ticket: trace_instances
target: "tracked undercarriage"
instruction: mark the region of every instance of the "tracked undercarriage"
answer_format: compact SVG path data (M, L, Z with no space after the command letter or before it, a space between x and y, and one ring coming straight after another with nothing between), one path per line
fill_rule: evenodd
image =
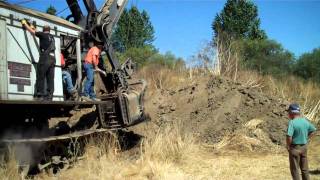
M119 121L119 110L112 109L108 103L103 102L65 102L64 106L55 102L33 102L28 105L29 110L20 111L25 108L25 103L20 104L21 107L16 103L7 102L5 106L3 101L1 107L1 112L11 119L2 119L6 126L2 128L0 144L2 155L8 156L8 153L14 153L20 169L24 175L46 171L53 174L70 167L78 160L81 159L85 149L85 145L92 139L109 139L113 142L118 141L119 148L121 149L120 140L124 140L123 136L129 134L124 129L136 123L129 124ZM37 113L31 113L33 109L38 109ZM140 117L142 122L145 117ZM59 114L60 116L53 116Z

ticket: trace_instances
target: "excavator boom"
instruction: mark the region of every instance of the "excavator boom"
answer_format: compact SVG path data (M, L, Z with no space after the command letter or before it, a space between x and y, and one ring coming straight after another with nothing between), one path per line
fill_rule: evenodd
M114 53L111 41L112 32L116 25L127 3L127 0L106 0L100 8L98 9L95 4L94 0L82 0L85 6L87 11L87 16L82 15L85 14L81 10L78 1L74 0L66 0L72 14L66 19L69 20L72 18L74 23L80 26L85 30L82 38L84 41L83 47L88 48L90 43L94 42L101 42L105 44L105 51L107 55L111 65L113 69L117 70L121 68L121 66L117 59L113 55Z

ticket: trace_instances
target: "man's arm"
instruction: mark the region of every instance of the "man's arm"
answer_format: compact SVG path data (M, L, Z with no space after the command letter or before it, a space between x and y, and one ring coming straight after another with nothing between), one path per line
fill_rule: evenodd
M312 132L308 134L308 138L309 140L315 135L315 131L313 132Z
M27 20L22 20L21 22L24 27L32 34L35 35L36 31L35 29L34 29L30 26L28 24L26 21Z
M98 55L94 55L93 62L94 69L95 71L100 73L104 75L105 76L106 76L106 72L100 69L96 64L98 64L99 60L99 56Z
M314 135L316 131L316 129L314 125L310 123L309 122L309 126L308 131L309 131L308 136L309 141Z
M93 55L93 65L95 70L99 70L98 66L95 64L98 64L98 59L99 61L98 57L99 59L98 55Z
M286 141L287 143L287 148L288 152L290 149L291 144L292 146L292 139L294 132L294 130L293 125L291 119L288 124L287 135Z
M98 65L96 65L98 61L98 56L97 55L93 55L93 60L92 58L93 62L92 60L93 68L96 70L98 70Z
M289 152L290 148L290 147L292 143L292 137L291 136L287 136L286 143L287 141L287 149Z

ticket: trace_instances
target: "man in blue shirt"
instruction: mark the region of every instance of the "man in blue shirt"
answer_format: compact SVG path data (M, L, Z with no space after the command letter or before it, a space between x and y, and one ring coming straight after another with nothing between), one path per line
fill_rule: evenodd
M287 135L287 147L289 154L290 169L293 180L300 180L299 168L301 169L302 179L305 180L310 180L309 173L307 157L307 145L308 141L312 136L317 129L305 118L301 116L300 112L300 108L298 104L291 104L288 109L288 115L290 119L288 126Z

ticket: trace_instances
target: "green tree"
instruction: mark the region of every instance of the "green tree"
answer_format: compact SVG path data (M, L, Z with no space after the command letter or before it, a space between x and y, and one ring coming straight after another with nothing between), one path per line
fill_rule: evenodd
M46 13L53 15L56 15L57 10L56 10L54 6L51 5L47 8Z
M227 0L226 4L221 12L217 14L212 24L212 28L214 32L214 45L219 55L219 59L221 63L221 69L222 73L231 73L236 70L236 68L239 61L242 66L241 67L257 71L263 74L269 74L277 76L287 75L287 74L292 72L294 62L294 58L292 53L284 49L281 44L267 38L267 36L264 31L260 27L260 20L258 16L258 8L252 1L246 0Z
M155 38L154 35L154 29L150 20L149 14L145 11L140 12L137 7L133 6L129 10L125 10L120 18L117 26L113 34L112 41L113 39L113 44L116 50L120 52L124 52L131 48L140 48L146 46L151 46Z
M300 57L297 61L294 67L294 74L295 74L305 79L310 79L317 82L320 82L320 48L317 48L312 51L313 52L307 53L305 53L302 55Z
M136 64L137 62L138 68L143 66L147 64L147 63L153 55L157 53L157 51L153 48L155 47L149 46L145 46L140 48L133 47L128 49L123 53L117 52L117 54L119 58L120 62L124 62L127 58L132 58L132 59Z
M173 68L177 59L173 53L171 52L167 52L163 55L158 53L151 57L150 63L159 65L160 66L166 67Z
M157 53L152 56L148 62L149 65L155 65L158 67L164 67L181 71L181 70L186 68L186 66L185 61L181 58L175 56L172 52L169 51L164 54Z
M260 20L258 16L258 8L253 2L245 0L228 0L225 5L221 13L217 14L212 24L212 28L216 38L219 34L221 36L224 32L229 38L236 39L242 38L253 39L266 39L267 37L264 31L260 29Z
M263 74L269 74L277 76L281 76L286 75L292 72L292 68L294 63L293 59L293 54L283 48L282 45L272 40L262 39L264 40L242 40L240 43L240 48L242 59L242 63L244 67L249 69L256 70Z

